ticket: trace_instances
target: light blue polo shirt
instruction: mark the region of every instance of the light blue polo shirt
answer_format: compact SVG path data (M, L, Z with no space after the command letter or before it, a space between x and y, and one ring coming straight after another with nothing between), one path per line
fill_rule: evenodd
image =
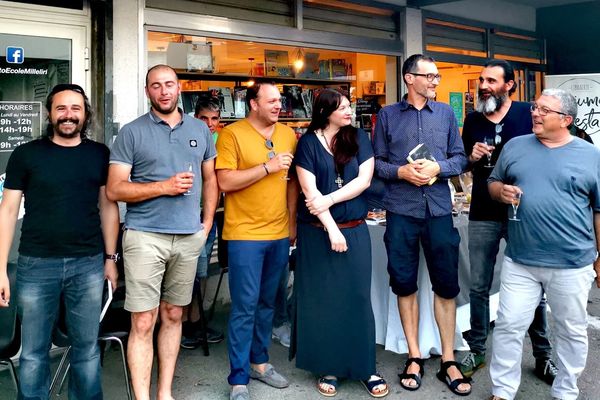
M202 186L201 163L216 157L216 150L210 131L205 123L180 111L183 119L173 128L151 111L124 126L119 133L111 149L110 162L131 166L130 181L136 183L143 183L163 181L180 172L185 172L187 163L192 162L195 176L191 195L163 196L135 203L128 203L125 224L127 228L143 231L176 234L191 234L203 229L200 217L200 201Z

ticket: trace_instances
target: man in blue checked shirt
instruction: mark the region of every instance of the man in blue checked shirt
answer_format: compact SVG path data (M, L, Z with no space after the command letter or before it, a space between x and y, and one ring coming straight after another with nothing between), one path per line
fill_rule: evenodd
M378 175L385 180L386 188L383 203L387 213L387 226L384 238L388 256L388 271L390 275L390 286L398 298L398 306L409 350L409 355L400 382L402 387L411 391L419 389L423 372L423 362L418 341L419 314L417 300L417 284L420 243L423 248L435 297L434 310L442 345L441 368L437 375L455 394L468 395L471 391L470 379L463 376L453 354L456 306L455 299L459 292L458 279L458 252L460 237L452 222L450 193L447 179L460 173L466 168L467 162L456 119L449 105L433 101L441 77L432 58L418 54L407 58L402 68L402 75L408 90L408 96L400 102L385 107L379 112L375 130L375 168ZM420 144L425 144L435 161L423 159L408 163L407 158L409 152Z

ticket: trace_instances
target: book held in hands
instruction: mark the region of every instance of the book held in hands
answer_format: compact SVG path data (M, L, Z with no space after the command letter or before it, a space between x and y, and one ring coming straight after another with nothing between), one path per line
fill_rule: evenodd
M434 162L437 160L433 156L430 150L424 143L420 143L412 149L409 153L407 157L407 161L412 164L418 160L423 159L429 160ZM428 183L431 186L437 179L437 177L432 177Z

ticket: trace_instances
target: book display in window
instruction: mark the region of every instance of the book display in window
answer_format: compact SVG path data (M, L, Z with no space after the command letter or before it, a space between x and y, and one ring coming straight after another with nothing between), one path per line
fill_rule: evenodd
M235 118L245 118L248 112L246 101L246 94L247 90L246 87L234 87L234 100Z
M231 91L231 89L227 87L213 87L209 88L218 99L221 112L221 118L235 118L235 113Z
M287 51L273 50L265 50L265 76L280 76L282 77L291 76L291 72L289 62L288 53Z
M302 87L299 85L283 85L283 96L291 108L291 114L289 111L287 116L295 118L307 118L307 114L304 105L302 97Z

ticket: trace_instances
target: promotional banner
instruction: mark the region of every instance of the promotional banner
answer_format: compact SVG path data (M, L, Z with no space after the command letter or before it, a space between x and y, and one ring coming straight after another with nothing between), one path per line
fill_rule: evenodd
M600 73L597 74L559 75L547 75L545 78L545 88L560 88L568 91L575 96L578 106L578 114L575 122L576 126L584 130L592 139L597 146L600 146Z

